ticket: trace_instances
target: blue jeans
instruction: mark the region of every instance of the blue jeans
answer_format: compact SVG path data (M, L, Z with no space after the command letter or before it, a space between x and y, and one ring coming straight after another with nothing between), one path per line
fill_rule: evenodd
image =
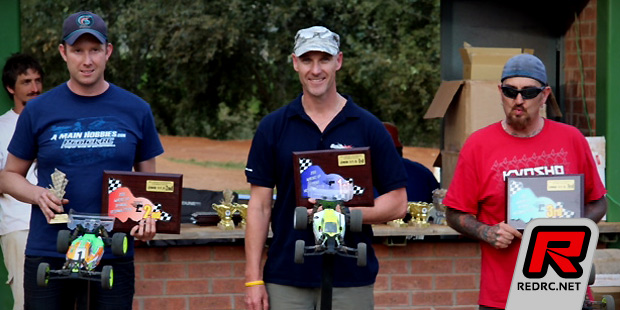
M68 309L89 310L131 310L134 292L135 273L133 257L105 260L101 260L95 271L100 271L104 265L111 265L113 269L113 285L111 290L102 289L100 281L93 281L78 279L50 279L46 288L37 285L37 270L40 262L48 262L51 270L60 270L65 262L64 258L26 256L24 270L25 310L64 310Z

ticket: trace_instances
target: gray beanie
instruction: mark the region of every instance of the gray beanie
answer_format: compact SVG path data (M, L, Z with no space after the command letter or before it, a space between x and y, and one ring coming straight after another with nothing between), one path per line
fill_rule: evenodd
M534 79L538 81L543 85L547 86L547 77L545 67L541 60L535 56L530 54L519 54L509 59L505 65L502 73L501 82L508 78L515 77L526 77Z

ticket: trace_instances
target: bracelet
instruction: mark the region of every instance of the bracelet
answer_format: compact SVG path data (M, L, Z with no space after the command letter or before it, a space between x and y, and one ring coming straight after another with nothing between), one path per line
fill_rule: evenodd
M259 285L263 285L266 283L263 280L260 280L256 281L246 282L245 285L247 287L257 286Z

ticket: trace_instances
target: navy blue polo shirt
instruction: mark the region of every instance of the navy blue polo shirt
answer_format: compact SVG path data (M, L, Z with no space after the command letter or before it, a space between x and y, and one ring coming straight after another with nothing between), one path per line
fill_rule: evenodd
M263 275L265 282L302 287L321 287L322 256L306 256L304 264L294 264L294 252L296 239L305 239L307 246L315 243L311 229L304 231L294 230L293 225L295 202L295 188L293 178L293 151L323 150L340 147L370 147L371 155L373 184L381 194L406 186L407 177L399 155L394 146L391 137L381 122L372 114L356 105L349 96L343 109L322 132L303 110L300 96L292 102L266 116L259 125L252 142L246 169L246 175L248 182L254 185L276 189L277 197L271 215L271 226L273 234ZM364 267L358 267L355 258L336 256L334 272L334 287L352 287L374 284L378 270L378 261L372 248L372 229L370 225L364 225L362 233L346 233L345 242L347 246L356 247L358 242L365 242L368 246L368 264Z

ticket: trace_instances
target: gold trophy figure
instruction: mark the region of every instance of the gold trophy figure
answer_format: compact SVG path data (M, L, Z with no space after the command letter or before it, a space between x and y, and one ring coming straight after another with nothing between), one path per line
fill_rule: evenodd
M410 224L415 226L422 227L427 227L431 225L428 222L428 218L433 207L433 205L425 202L409 202L408 204L410 213L412 217Z
M235 226L232 217L236 210L236 209L233 205L233 192L226 188L223 192L223 199L220 204L212 204L212 208L216 211L220 220L217 225L219 229L226 230L234 230Z
M241 216L241 220L238 225L241 228L245 229L246 225L247 211L248 206L247 204L243 204L233 203L234 209L239 212L240 216Z

